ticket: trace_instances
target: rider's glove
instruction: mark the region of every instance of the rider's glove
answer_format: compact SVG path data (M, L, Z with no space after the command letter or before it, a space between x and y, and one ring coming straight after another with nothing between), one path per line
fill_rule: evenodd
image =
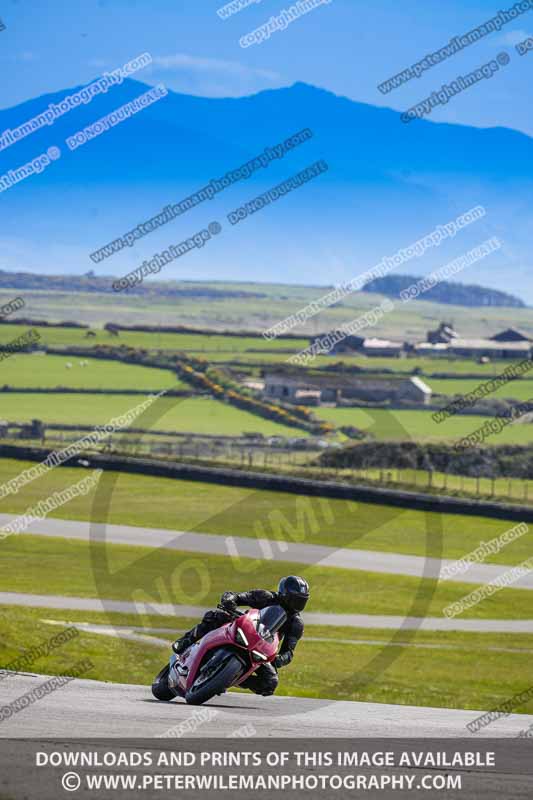
M287 650L278 654L272 663L275 668L278 669L287 666L291 662L293 655L292 651Z
M237 597L236 593L229 591L224 592L221 598L221 605L230 610L230 609L235 610L237 606L236 597Z

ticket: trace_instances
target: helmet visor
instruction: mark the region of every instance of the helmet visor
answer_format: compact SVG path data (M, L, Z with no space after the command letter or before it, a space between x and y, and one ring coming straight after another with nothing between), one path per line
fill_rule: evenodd
M287 602L290 608L295 611L302 611L305 607L310 596L307 595L289 593Z

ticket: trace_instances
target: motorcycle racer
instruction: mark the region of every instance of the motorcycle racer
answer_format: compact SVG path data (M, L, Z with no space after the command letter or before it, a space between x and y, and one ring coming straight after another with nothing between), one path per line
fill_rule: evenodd
M261 665L255 672L240 685L262 696L269 696L275 693L279 681L277 669L288 665L293 658L295 647L303 634L304 626L300 613L305 607L310 595L308 583L302 577L290 575L281 579L276 592L258 588L238 593L228 591L224 592L221 598L221 605L233 611L239 606L245 605L253 608L262 609L272 605L280 605L286 612L288 618L280 630L281 646L274 662ZM208 610L201 621L172 645L173 652L180 655L209 632L227 623L227 615L221 610Z

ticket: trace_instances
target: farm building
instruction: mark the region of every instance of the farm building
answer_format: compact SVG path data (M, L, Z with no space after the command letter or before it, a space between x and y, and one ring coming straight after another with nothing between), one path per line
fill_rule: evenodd
M332 354L347 353L361 350L364 341L364 337L349 335L334 345L329 352ZM310 346L324 339L323 338L332 334L335 335L340 335L341 333L340 329L333 329L327 333L323 333L310 338Z
M328 352L333 355L355 353L360 353L364 355L373 356L395 357L400 355L404 352L404 347L403 343L376 338L366 338L353 335L349 335L335 344ZM328 335L342 333L337 329L325 334L310 338L311 345Z
M265 374L263 394L265 399L274 398L297 404L308 404L319 405L325 403L341 403L345 401L382 402L386 401L427 404L431 400L432 391L423 381L416 377L398 376L379 377L379 376L296 374L278 372Z
M512 359L529 357L531 353L531 343L528 341L501 341L489 339L462 339L456 338L451 341L448 346L448 352L452 355L475 359L483 357L502 359Z
M440 357L445 358L449 357L449 347L448 343L437 343L433 344L429 342L424 342L413 345L412 352L418 355L423 356Z
M490 337L491 341L502 342L531 342L531 338L517 328L510 327Z
M404 344L399 342L376 338L366 338L363 343L361 350L364 355L370 356L393 357L398 357L402 355L404 351Z
M459 336L450 323L442 322L436 330L432 331L428 331L427 338L427 342L431 344L437 344L448 343Z

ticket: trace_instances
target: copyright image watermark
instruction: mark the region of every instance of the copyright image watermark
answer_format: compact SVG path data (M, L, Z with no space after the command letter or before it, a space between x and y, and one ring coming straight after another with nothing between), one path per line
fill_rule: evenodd
M288 362L301 366L306 365L318 355L326 355L332 351L333 347L348 337L376 324L385 314L394 310L394 303L390 300L386 299L370 310L362 314L351 322L343 325L323 336L317 337L313 343L303 350L289 357ZM440 282L445 280L463 269L480 260L501 247L501 243L496 239L490 239L482 243L468 252L425 277L400 292L400 297L403 303L407 303L433 288Z
M97 427L90 433L59 451L52 451L45 460L34 467L29 468L0 486L0 499L11 494L15 494L30 483L66 461L84 452L87 448L96 446L105 440L111 434L128 427L131 423L157 400L165 394L167 390L163 390L157 394L151 395L144 401L118 417L112 419L105 425Z
M29 649L21 655L14 659L5 666L0 668L0 681L7 677L11 673L25 671L36 661L51 654L54 650L59 648L68 642L79 636L79 630L73 627L69 627L62 631L56 634L49 639Z
M442 242L455 237L458 231L477 221L487 215L484 206L478 205L465 212L454 219L439 225L427 234L404 248L401 248L391 256L385 256L378 264L309 304L294 314L286 318L262 333L263 337L270 340L282 335L316 315L322 310L338 302L377 278L384 277L397 267L416 257L420 257L431 248L440 246Z
M487 439L494 435L499 434L504 428L520 419L523 416L533 410L533 397L526 402L517 404L512 407L507 415L498 415L491 419L486 420L483 425L467 436L463 438L454 444L454 450L460 451L475 447L481 444Z
M168 95L168 91L164 85L160 84L140 95L133 100L117 108L112 112L100 118L90 125L83 128L67 138L66 143L69 149L72 151L85 144L92 139L97 137L155 103Z
M533 738L533 724L532 724L526 729L522 729L517 736L517 738Z
M521 56L526 55L529 51L533 50L533 37L529 37L524 40L516 45L515 46L517 53ZM533 0L531 0L532 4L533 6Z
M502 68L509 64L510 58L506 52L501 52L495 58L469 73L457 76L450 84L443 84L441 88L403 113L400 118L402 123L409 123L416 119L421 119L430 114L435 107L441 105L446 105L450 99L471 88L481 81L490 79Z
M169 245L168 249L154 255L150 261L146 261L139 267L125 276L113 282L112 287L116 292L131 288L143 282L144 278L151 274L157 274L163 267L195 249L200 249L215 236L219 234L222 230L221 224L215 221L209 224L207 228L202 229L177 245Z
M361 315L351 322L343 325L323 336L317 337L313 343L306 348L289 357L288 362L295 365L304 366L315 359L317 355L327 355L338 344L349 336L354 335L367 328L372 327L386 314L394 310L395 306L391 300L387 299ZM501 246L498 240L488 240L482 244L407 288L401 291L400 296L403 303L409 302L447 278L488 255Z
M338 329L318 338L311 345L286 359L289 363L304 367L311 362L319 355L326 355L339 343L349 336L354 335L367 328L372 327L380 321L386 313L393 311L395 307L391 300L385 299L380 304L365 312L352 321L341 325Z
M407 302L411 300L416 299L422 294L434 288L439 283L447 280L464 269L481 260L502 247L502 242L495 237L486 240L471 250L421 279L400 292L400 297L403 302Z
M0 362L19 352L24 351L41 340L41 334L35 329L32 328L27 332L15 338L5 345L0 345Z
M472 391L454 400L445 407L432 414L432 419L437 423L442 423L445 419L458 413L466 408L472 408L480 400L496 391L497 389L522 376L533 368L533 359L527 358L516 364L512 364L508 367L497 377L480 384Z
M228 734L225 738L239 738L248 739L257 736L257 731L255 727L250 723L244 724L246 725L241 726Z
M18 141L29 136L43 127L53 125L57 119L74 109L91 102L96 95L106 93L113 86L122 84L125 78L152 62L152 56L148 53L144 53L122 66L110 72L104 72L103 76L94 81L79 91L62 99L58 104L50 103L47 109L14 129L6 129L0 136L0 151L7 149Z
M268 22L262 25L240 38L239 43L241 48L247 48L253 45L262 43L270 38L272 34L280 31L284 31L291 23L323 5L329 5L333 0L299 0L294 4L287 9L283 8L280 14L271 16Z
M529 532L529 528L527 524L522 522L487 542L481 541L478 547L460 559L445 566L441 569L440 575L440 579L445 580L457 575L466 573L473 563L483 563L489 555L496 555L510 543L516 540Z
M168 729L163 733L158 735L157 738L180 738L194 733L203 725L209 722L220 714L216 709L206 708L194 710L190 717L174 726Z
M132 247L136 241L149 234L206 201L212 199L218 194L241 180L246 180L261 169L266 169L270 164L283 157L293 149L304 143L313 137L313 133L309 128L305 128L273 146L266 147L263 152L217 179L213 179L205 186L177 203L169 204L158 214L139 224L134 228L106 245L90 254L90 258L94 263L98 263L127 247Z
M9 170L5 173L0 175L0 192L4 192L33 175L40 174L46 169L55 161L61 157L61 152L58 147L52 146L45 152L40 154L24 164Z
M4 305L0 306L0 320L10 315L16 311L19 310L25 306L25 302L22 297L18 296Z
M286 194L298 188L317 177L329 169L328 164L322 160L311 165L275 187L263 193L240 207L235 209L227 215L227 219L232 225L236 225L258 211L262 210L265 206L277 201Z
M8 720L18 713L26 709L43 698L76 679L81 677L94 668L93 662L89 659L83 659L75 664L71 669L69 676L57 676L52 678L6 705L0 707L0 723Z
M83 496L91 492L97 484L104 470L96 470L90 475L85 477L76 483L65 489L57 492L28 509L24 514L18 516L6 525L0 528L0 541L12 535L21 533L27 529L33 522L44 519L50 513L64 505L76 497Z
M492 581L471 592L459 600L455 601L444 608L443 612L446 618L455 618L503 589L511 586L522 578L528 576L533 568L533 558L530 558L518 565L507 570Z
M533 686L521 692L516 694L508 700L501 704L498 708L481 715L466 725L466 726L471 733L476 733L489 725L493 722L506 717L510 716L514 709L519 707L529 700L533 697Z
M439 64L493 32L500 31L502 27L533 8L533 0L524 0L501 12L482 24L462 35L453 37L446 46L428 54L422 59L377 86L381 94L387 94L416 77L420 78L424 72ZM517 51L522 54L517 45Z
M263 0L230 0L232 1L227 3L216 11L217 15L224 20L238 13L251 5L260 3Z

